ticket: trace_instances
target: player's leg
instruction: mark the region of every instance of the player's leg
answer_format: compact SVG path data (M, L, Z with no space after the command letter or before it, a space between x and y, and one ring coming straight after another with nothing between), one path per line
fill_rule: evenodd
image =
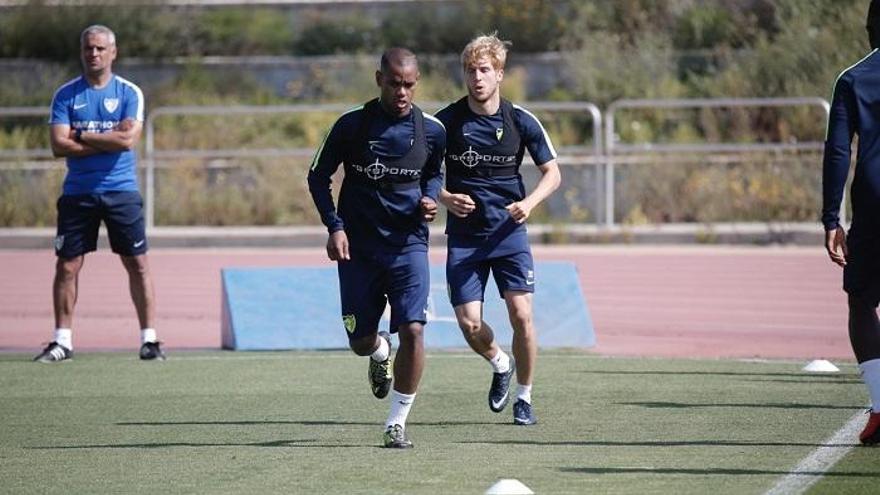
M489 261L482 258L480 251L467 247L458 247L451 240L448 247L446 271L449 296L459 328L470 348L489 362L493 373L488 395L488 403L491 411L500 412L506 407L509 397L509 386L515 367L513 360L500 347L497 343L491 326L483 320L483 299L489 272Z
M350 349L359 356L369 356L368 377L372 393L378 398L384 398L390 390L392 381L392 367L390 339L387 332L378 332L378 324L385 307L386 299L382 290L382 272L368 256L362 253L351 252L352 259L338 262L337 266L339 279L343 326L347 333Z
M93 195L62 195L57 202L57 234L55 240L55 252L57 257L52 291L55 328L53 339L34 360L41 362L56 362L71 358L73 349L72 334L72 324L74 311L78 296L78 277L84 262L84 255L96 249L100 218L97 209L97 204Z
M389 263L386 289L391 310L391 328L397 331L399 339L399 347L395 356L393 389L391 393L389 414L386 420L383 441L384 446L390 448L409 448L413 446L406 434L406 422L415 399L423 372L425 360L424 335L430 286L427 252L411 252L399 255Z
M859 437L863 444L880 444L880 321L878 321L877 307L880 300L880 262L877 258L876 254L880 248L880 240L866 239L851 232L848 241L847 264L844 269L844 287L848 294L849 319L848 321L850 341L864 381L867 386L872 405L868 422Z
M493 260L492 271L500 292L505 300L511 325L513 330L512 351L517 364L517 388L514 405L514 423L521 425L530 425L537 421L533 412L531 392L537 357L537 336L533 318L532 294L534 290L534 268L531 254L526 245L524 250Z
M155 330L155 292L147 254L148 244L146 239L143 200L139 192L132 191L106 193L101 195L103 219L107 228L111 248L114 253L118 254L127 273L130 296L135 307L140 327L141 345L139 355L142 360L164 360L165 356Z

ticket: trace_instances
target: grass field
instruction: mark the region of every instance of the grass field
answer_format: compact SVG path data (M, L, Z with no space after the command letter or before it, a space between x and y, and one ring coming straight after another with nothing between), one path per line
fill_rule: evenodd
M482 493L500 478L517 478L539 494L592 493L764 493L864 407L868 401L853 364L844 364L839 375L802 374L801 363L603 358L575 352L543 352L533 397L540 423L532 427L513 427L509 409L494 415L485 404L490 368L473 354L445 352L430 353L423 383L407 428L416 449L392 452L378 447L388 402L372 398L366 380L366 360L342 352L238 353L214 352L174 353L165 363L141 363L133 353L81 353L71 362L40 366L22 354L0 354L0 493L107 493L111 492L230 493ZM815 485L810 493L864 493L876 491L880 477L877 449L856 447Z

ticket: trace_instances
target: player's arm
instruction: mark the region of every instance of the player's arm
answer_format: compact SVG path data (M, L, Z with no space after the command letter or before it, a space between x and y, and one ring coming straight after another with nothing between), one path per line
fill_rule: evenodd
M446 207L449 212L458 217L464 218L476 209L475 201L468 195L463 193L452 193L442 187L438 195L439 201Z
M539 120L532 114L519 106L514 106L516 120L519 126L520 133L526 147L542 175L535 187L523 200L508 205L507 209L517 223L524 223L530 215L531 211L548 197L558 188L561 182L561 175L556 158L556 152L548 135Z
M318 150L314 158L307 178L309 191L323 223L327 228L329 234L326 248L329 259L336 261L350 259L348 240L344 230L344 223L337 213L333 199L331 187L333 175L342 161L343 130L338 120L328 133Z
M420 208L423 219L429 222L433 221L436 216L438 208L437 202L443 183L442 163L444 158L445 152L446 133L441 123L432 117L426 116L425 126L430 122L436 122L436 127L430 135L430 153L425 166L422 170L420 181L422 196L420 203Z
M54 157L81 157L93 155L102 152L102 151L77 139L77 131L73 130L68 124L52 124L50 127L50 146Z
M851 161L851 143L857 127L856 121L855 100L850 81L845 77L840 77L835 85L829 117L823 156L823 198L822 221L825 231L825 247L831 261L841 266L846 265L846 234L839 222L839 212Z
M542 175L535 187L523 200L508 205L507 209L517 223L522 223L527 220L532 210L554 192L559 186L561 182L561 175L558 164L555 158L537 167Z
M143 127L142 122L136 120L132 118L126 118L120 122L112 131L100 133L81 132L79 139L82 143L104 152L119 152L131 150L135 148L139 140Z

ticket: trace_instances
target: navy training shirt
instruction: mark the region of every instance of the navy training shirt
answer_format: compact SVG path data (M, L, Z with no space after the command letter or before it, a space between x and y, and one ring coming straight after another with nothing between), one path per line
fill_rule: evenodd
M826 230L832 230L839 226L839 210L850 166L851 156L851 144L854 133L859 135L854 178L851 189L852 211L852 232L873 237L880 237L880 52L876 48L860 61L841 72L834 85L823 159L823 200L822 221Z
M329 233L344 229L352 249L364 251L401 252L427 250L428 230L419 205L421 198L427 196L435 201L442 185L441 165L444 153L446 134L441 122L428 114L423 114L424 143L416 143L415 110L398 119L381 110L377 99L343 114L333 125L315 156L308 177L309 190L323 222ZM387 167L381 162L390 163L418 154L414 148L425 145L426 158L422 164L409 164L414 169L421 169L417 181L407 188L405 184L392 184L392 180L406 183L406 178L392 175L399 171L397 166ZM346 173L340 190L338 210L334 204L330 188L332 177L341 163Z
M509 175L485 177L478 174L462 174L463 169L456 162L464 162L464 156L451 156L451 143L462 139L469 151L479 150L483 160L507 163L507 157L494 156L492 150L500 150L501 144L509 138L503 114L504 102L494 115L477 115L466 105L466 97L438 111L436 116L446 127L448 143L446 161L446 188L449 192L468 194L476 204L476 210L463 219L451 214L447 216L446 233L450 235L488 236L502 228L511 232L525 229L525 224L517 225L505 207L526 197L525 188L518 168L527 149L535 164L539 166L547 163L556 158L557 154L547 133L537 117L519 105L513 104L511 117L519 142L513 151L515 172Z

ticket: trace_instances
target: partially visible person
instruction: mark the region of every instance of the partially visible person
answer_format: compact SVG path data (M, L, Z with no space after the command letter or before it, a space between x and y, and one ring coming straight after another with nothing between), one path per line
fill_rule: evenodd
M70 360L73 355L73 315L78 293L78 278L86 254L96 250L99 226L102 221L106 226L112 251L119 255L128 276L129 288L140 326L140 358L144 360L161 360L165 358L155 331L155 296L147 255L143 202L137 184L135 148L141 133L144 116L144 101L142 92L136 85L114 74L112 68L117 52L115 35L107 26L91 25L80 36L82 75L62 85L53 96L49 123L51 148L55 157L65 157L68 170L58 202L57 234L54 245L57 258L53 288L55 324L54 338L34 360L46 363Z
M872 50L862 59L842 72L835 82L824 152L822 221L826 232L825 246L831 261L843 268L843 287L848 296L849 319L849 338L872 403L868 421L859 438L864 445L880 444L880 323L877 312L880 295L880 115L877 111L880 105L880 2L874 0L870 4L867 19L867 31ZM852 138L858 133L858 148L853 182L851 187L852 221L848 234L840 224L839 213L843 194L850 167Z
M506 43L494 35L476 37L463 49L461 59L468 95L436 113L447 129L446 163L446 187L440 192L440 200L448 209L446 232L448 236L446 273L451 302L461 331L472 350L488 361L494 371L488 395L489 408L500 413L508 403L510 378L516 373L518 386L513 407L513 423L519 425L530 425L538 422L532 407L532 386L537 357L537 336L533 320L532 295L535 289L536 277L525 224L533 209L558 188L561 179L555 151L549 137L538 119L524 108L501 97L501 89L508 48ZM512 359L497 345L492 328L483 319L483 299L490 270L506 304L513 332ZM528 195L519 171L526 148L542 176Z
M308 178L309 190L328 233L327 256L337 264L341 296L342 320L352 351L360 356L369 356L368 376L373 395L383 399L392 387L390 410L384 427L383 446L389 448L409 448L413 446L406 432L406 421L415 398L424 368L423 328L426 323L429 292L428 237L427 222L432 221L437 213L436 199L442 184L441 167L445 143L445 130L438 120L422 112L412 101L420 75L416 56L405 48L392 48L383 53L375 78L381 96L342 115L335 123L315 156ZM391 309L390 332L398 334L400 345L395 357L392 380L390 333L378 329L387 302ZM341 163L345 173L336 210L331 193L331 178Z

